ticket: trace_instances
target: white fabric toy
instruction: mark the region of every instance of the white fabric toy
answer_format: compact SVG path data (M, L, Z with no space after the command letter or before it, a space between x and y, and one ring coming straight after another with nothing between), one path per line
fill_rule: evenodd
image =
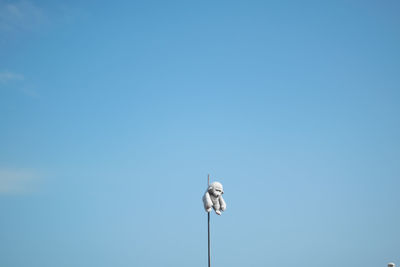
M226 204L222 196L223 192L224 193L222 184L218 182L213 182L208 188L203 197L204 209L205 207L206 212L210 212L212 208L215 210L216 214L221 215L221 211L225 211L226 207Z

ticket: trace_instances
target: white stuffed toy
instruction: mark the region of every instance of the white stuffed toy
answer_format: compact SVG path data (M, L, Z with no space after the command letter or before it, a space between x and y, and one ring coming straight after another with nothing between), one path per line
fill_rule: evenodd
M212 208L215 210L216 214L221 215L221 211L225 211L226 207L226 204L222 196L223 192L224 193L222 184L218 182L213 182L208 188L203 197L204 209L205 207L206 212L210 212Z

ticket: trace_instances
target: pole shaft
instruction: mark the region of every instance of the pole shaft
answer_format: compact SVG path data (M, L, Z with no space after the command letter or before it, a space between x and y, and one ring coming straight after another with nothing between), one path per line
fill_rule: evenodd
M210 250L210 212L208 212L208 267L211 267L211 263Z
M211 263L210 246L210 212L206 213L208 214L208 267L211 267ZM208 187L210 184L210 178L208 173Z

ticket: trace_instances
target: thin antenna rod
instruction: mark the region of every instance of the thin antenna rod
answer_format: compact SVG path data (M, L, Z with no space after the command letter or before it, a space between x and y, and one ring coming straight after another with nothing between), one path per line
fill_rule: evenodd
M211 267L211 263L210 250L210 212L206 213L208 214L208 267ZM208 173L208 187L210 184L210 176Z

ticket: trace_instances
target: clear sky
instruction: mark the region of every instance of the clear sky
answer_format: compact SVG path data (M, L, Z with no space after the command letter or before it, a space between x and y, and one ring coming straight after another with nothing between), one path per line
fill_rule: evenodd
M207 217L200 202L206 188L207 174L224 185L227 210L221 217L211 214L213 266L379 267L392 261L400 263L400 2L396 0L370 1L105 1L0 1L0 267L104 267L147 266L202 267L207 265Z

